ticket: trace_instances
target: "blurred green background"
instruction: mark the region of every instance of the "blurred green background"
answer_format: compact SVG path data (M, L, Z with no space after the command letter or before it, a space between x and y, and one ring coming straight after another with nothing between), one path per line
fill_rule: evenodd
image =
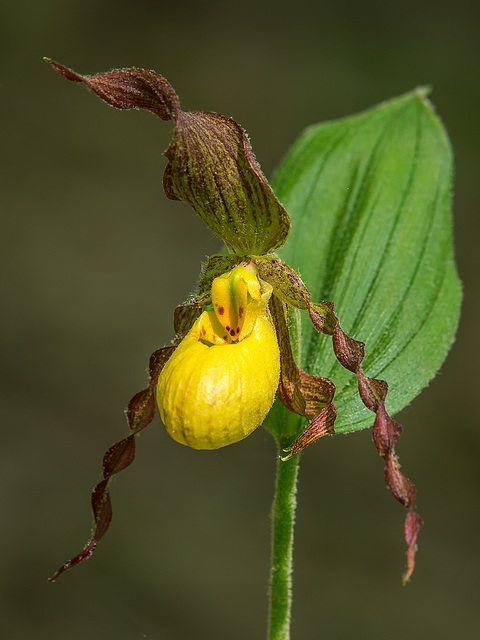
M273 438L262 429L243 442L218 452L194 452L170 440L158 417L137 441L137 461L113 483L114 524L92 560L48 586L45 579L88 540L91 519L89 492L99 478L103 450L128 433L122 410L132 394L145 386L148 355L172 338L172 309L189 295L205 258L221 245L185 205L166 200L161 186L171 127L149 113L113 111L85 89L61 79L41 59L46 55L84 74L125 66L153 68L170 80L187 109L213 110L233 117L248 130L256 155L268 176L306 125L355 113L421 84L433 85L432 98L450 134L456 156L455 231L459 269L466 292L458 339L440 375L399 418L406 428L397 448L405 472L418 487L418 508L426 523L420 535L417 569L410 585L402 589L404 509L384 489L383 466L367 432L321 441L302 456L295 556L294 639L478 638L479 512L478 329L478 153L479 65L477 5L473 2L287 1L199 2L56 0L44 2L6 0L0 7L3 250L2 377L2 492L0 629L4 638L64 640L114 638L118 640L257 639L265 637L270 530L269 522L276 454Z

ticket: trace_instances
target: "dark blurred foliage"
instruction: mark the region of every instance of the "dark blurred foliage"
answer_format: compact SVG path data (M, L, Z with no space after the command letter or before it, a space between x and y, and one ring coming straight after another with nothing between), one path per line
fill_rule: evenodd
M409 587L400 587L404 561L403 510L384 490L383 469L368 432L321 441L304 454L301 468L295 563L294 639L474 638L478 629L479 429L477 412L478 240L478 12L474 2L285 1L199 2L56 0L45 2L5 1L0 8L3 245L2 382L3 442L2 446L1 619L6 638L25 639L253 639L265 637L269 551L269 515L276 455L273 438L261 429L244 442L218 452L194 452L171 441L158 419L139 438L135 463L113 485L114 524L92 560L48 586L45 579L88 540L90 521L89 490L99 478L102 451L128 432L122 411L131 395L145 385L148 355L172 338L172 310L193 289L201 263L220 244L185 205L165 200L161 181L171 128L147 113L114 111L81 87L60 79L41 59L46 55L85 74L123 66L152 67L170 80L186 108L212 110L234 117L248 130L257 157L268 176L306 125L355 113L421 84L433 85L432 98L450 134L456 155L455 229L459 269L466 293L458 340L440 375L400 417L406 430L397 448L405 473L417 483L419 509L426 522L420 537L417 569Z

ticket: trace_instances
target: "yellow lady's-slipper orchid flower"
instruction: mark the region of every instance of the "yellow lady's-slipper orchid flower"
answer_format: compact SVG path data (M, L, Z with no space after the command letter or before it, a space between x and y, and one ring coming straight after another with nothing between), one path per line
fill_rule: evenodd
M70 81L84 83L109 104L121 109L145 109L174 124L173 139L165 154L168 160L163 181L166 197L187 203L214 233L219 234L230 253L210 257L199 282L197 296L174 311L174 326L177 337L176 343L157 349L150 358L148 386L133 396L126 411L130 434L106 450L103 460L103 477L91 494L96 529L85 548L59 568L50 581L91 556L113 519L108 486L114 476L134 462L136 435L154 420L157 403L168 432L176 441L196 449L215 449L240 441L262 424L276 396L286 409L310 421L264 421L286 455L280 457L282 465L321 437L333 433L336 411L334 404L335 383L298 366L301 321L288 313L290 308L305 312L319 333L331 336L333 350L339 365L356 375L361 402L376 415L372 431L374 443L385 464L385 480L390 491L408 510L404 528L407 545L406 582L413 571L416 539L423 521L413 509L416 493L415 485L402 474L393 449L402 429L388 414L385 405L388 383L363 373L364 344L343 333L331 302L316 303L298 273L274 253L285 244L291 227L289 215L272 190L255 159L246 133L234 120L212 112L183 111L173 87L160 74L144 69L121 69L85 77L46 58L54 70ZM289 470L284 476L279 466L279 477L291 478ZM316 369L316 364L307 360L308 369ZM298 146L295 163L303 156ZM307 215L301 223L309 230Z
M196 449L216 449L242 440L260 426L273 403L279 380L280 357L275 328L268 309L268 302L272 292L272 286L258 279L253 266L240 265L227 274L214 279L212 285L213 311L203 311L165 366L158 380L157 399L160 414L169 434L178 442Z

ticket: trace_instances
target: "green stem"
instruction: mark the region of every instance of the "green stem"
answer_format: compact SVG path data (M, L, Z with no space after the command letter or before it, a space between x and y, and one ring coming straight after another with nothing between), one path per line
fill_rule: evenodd
M269 631L268 640L289 640L292 602L292 585L293 551L297 477L299 465L299 456L297 455L284 462L278 458L276 490L272 513L272 549L270 595Z

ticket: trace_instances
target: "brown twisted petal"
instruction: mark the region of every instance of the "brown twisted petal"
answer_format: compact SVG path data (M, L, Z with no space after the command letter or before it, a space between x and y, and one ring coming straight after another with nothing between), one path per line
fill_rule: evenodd
M367 377L363 372L361 366L364 355L364 344L349 337L345 334L337 323L333 335L333 347L337 358L341 365L356 374L358 382L359 394L365 406L376 414L375 420L372 431L373 440L379 454L385 462L384 474L387 487L395 498L408 509L404 527L405 539L407 544L406 569L403 578L403 584L407 583L413 572L415 565L416 540L423 522L421 518L413 509L416 497L416 487L400 470L400 466L395 455L394 446L401 434L403 428L388 415L385 406L385 402L388 390L388 386L385 381Z
M282 403L288 410L308 418L311 422L285 451L288 455L281 460L287 460L323 436L333 434L336 412L333 402L335 391L335 385L326 378L310 375L296 365L293 356L288 329L288 306L278 298L273 295L270 306L277 332L277 337L280 349L281 370L277 396Z
M305 417L311 420L327 405L332 405L335 393L335 384L329 379L324 377L312 375L299 368L300 380L300 388L306 403L305 412ZM332 429L329 433L333 433Z
M112 519L112 508L108 488L113 476L128 467L133 461L135 457L135 436L153 420L156 411L155 394L155 388L160 372L174 351L174 346L160 348L155 351L150 358L150 379L148 387L136 394L129 402L126 414L130 429L129 435L109 448L104 455L102 467L104 477L94 488L91 497L95 528L92 538L81 552L62 565L47 582L53 582L66 570L79 564L90 558L96 549L99 541L103 538L109 527Z
M310 302L308 298L302 296L302 300L308 300L307 308L312 322L318 331L332 335L332 341L335 354L340 364L357 376L359 394L364 405L376 415L372 433L374 443L380 456L384 459L385 465L384 473L387 486L394 497L408 509L404 527L405 538L407 545L406 569L403 578L403 585L407 582L413 573L415 562L416 540L423 522L421 518L413 509L416 497L416 487L400 470L400 466L395 455L394 447L403 429L388 414L385 407L388 385L386 381L368 377L363 373L361 365L364 358L365 344L353 339L343 332L333 311L333 305L329 303L318 304ZM282 351L282 372L277 395L287 409L311 418L324 403L324 407L320 412L285 451L287 455L281 460L287 460L323 436L333 432L336 413L333 401L335 390L333 383L327 379L309 375L296 367L288 340L286 305L279 302L274 310L278 326L279 343ZM268 270L278 270L278 264L268 262ZM298 401L300 395L305 405Z
M283 450L287 455L281 458L283 462L289 459L323 436L334 434L334 424L337 415L335 407L331 402L320 411L320 412L309 424L293 442L290 446Z
M310 319L315 328L320 332L328 335L332 335L337 325L338 321L333 311L333 302L327 302L323 303L310 303L308 308Z
M306 403L300 388L300 376L298 368L294 360L288 328L288 307L276 296L272 296L270 303L270 308L277 335L280 353L280 378L277 393L277 397L288 410L304 417L305 413Z

